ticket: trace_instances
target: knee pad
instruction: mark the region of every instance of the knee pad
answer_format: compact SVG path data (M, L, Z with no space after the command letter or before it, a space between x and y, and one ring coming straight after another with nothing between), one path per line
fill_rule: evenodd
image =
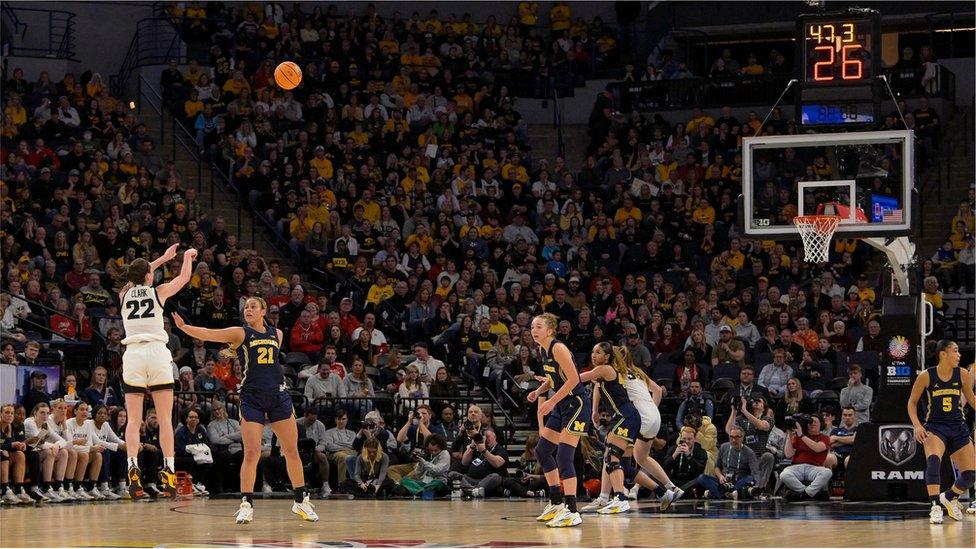
M623 450L611 444L608 444L605 452L605 468L608 474L611 474L616 471L623 469L622 465L623 455Z
M548 472L557 469L557 463L555 455L557 446L545 438L540 438L540 439L535 448L535 452L536 458L544 472Z
M561 479L575 478L576 474L574 461L576 450L574 446L564 443L560 443L556 452L556 461L559 471Z
M976 484L976 471L972 470L968 470L960 472L955 482L956 487L960 488L964 491L969 488Z
M927 485L940 485L941 461L940 457L933 455L927 456L925 474L925 481Z

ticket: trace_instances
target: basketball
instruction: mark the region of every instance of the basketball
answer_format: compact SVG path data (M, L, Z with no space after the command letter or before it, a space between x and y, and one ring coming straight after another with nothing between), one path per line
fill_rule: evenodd
M289 90L296 88L301 83L302 77L302 72L298 65L290 61L281 62L275 69L274 74L275 81L277 85L284 89Z

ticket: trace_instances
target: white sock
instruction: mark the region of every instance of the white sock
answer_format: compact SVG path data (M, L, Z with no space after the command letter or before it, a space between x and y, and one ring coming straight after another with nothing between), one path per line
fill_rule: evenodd
M127 458L128 468L130 469L134 468L138 468L138 458L136 457L129 457Z
M171 472L175 472L175 457L164 457L164 467L167 469Z

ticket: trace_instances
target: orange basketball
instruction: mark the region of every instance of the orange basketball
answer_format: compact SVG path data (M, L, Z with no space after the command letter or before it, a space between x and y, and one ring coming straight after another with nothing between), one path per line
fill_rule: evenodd
M302 77L302 72L298 65L293 62L286 61L281 63L275 68L274 75L275 81L277 85L284 89L289 90L296 88L301 83Z

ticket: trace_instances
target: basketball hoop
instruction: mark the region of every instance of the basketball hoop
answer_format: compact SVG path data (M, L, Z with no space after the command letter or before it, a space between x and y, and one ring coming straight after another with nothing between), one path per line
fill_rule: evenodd
M793 222L801 236L807 262L814 263L820 263L827 262L829 253L829 243L841 219L839 216L825 215L806 215L793 217Z

